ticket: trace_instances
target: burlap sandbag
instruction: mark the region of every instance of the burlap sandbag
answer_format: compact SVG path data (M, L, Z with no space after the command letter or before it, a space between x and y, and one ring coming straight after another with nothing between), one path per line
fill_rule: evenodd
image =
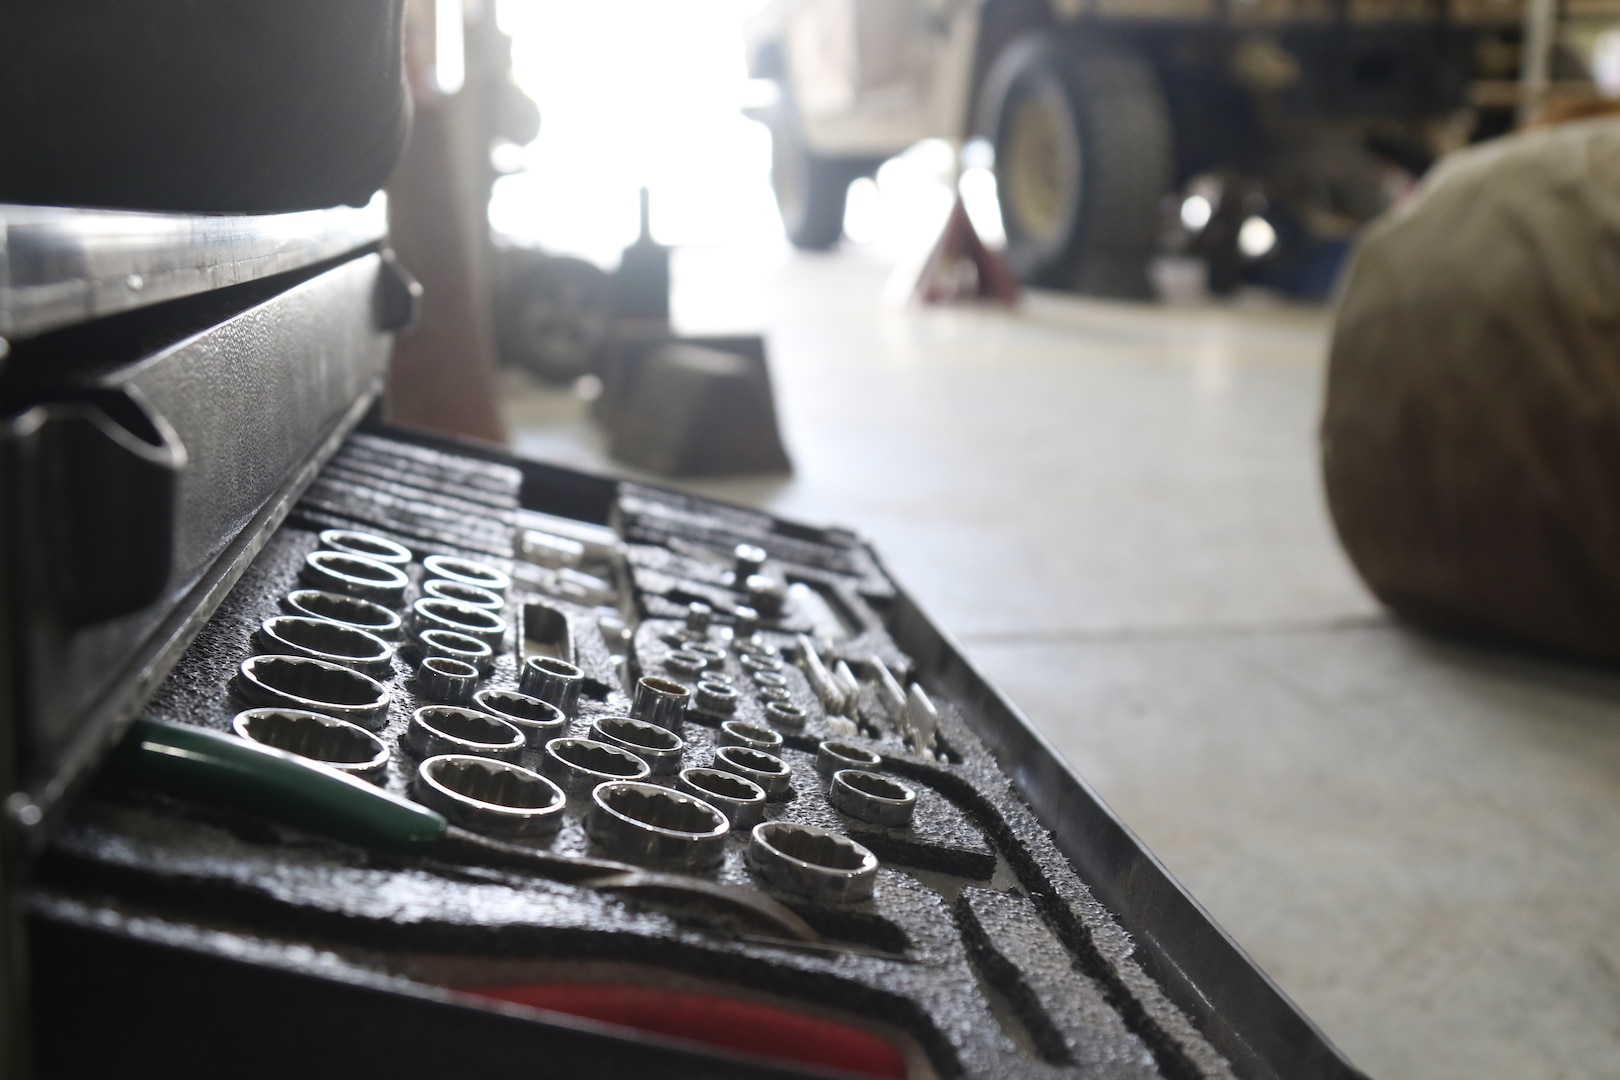
M1333 340L1321 445L1327 497L1342 543L1371 591L1398 613L1419 621L1602 660L1620 660L1620 121L1600 119L1509 138L1458 154L1433 172L1415 201L1376 224L1361 242L1344 288Z

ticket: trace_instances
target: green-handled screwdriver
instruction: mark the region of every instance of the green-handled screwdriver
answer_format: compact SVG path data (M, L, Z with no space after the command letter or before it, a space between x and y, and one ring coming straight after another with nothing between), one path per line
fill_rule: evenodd
M725 885L686 875L654 872L616 861L557 855L497 841L454 826L439 813L307 759L204 727L140 718L108 759L106 776L198 801L239 808L313 833L391 854L435 857L451 862L523 871L552 880L617 892L642 892L696 905L719 907L770 926L780 937L817 944L820 936L794 912L762 892L745 886Z

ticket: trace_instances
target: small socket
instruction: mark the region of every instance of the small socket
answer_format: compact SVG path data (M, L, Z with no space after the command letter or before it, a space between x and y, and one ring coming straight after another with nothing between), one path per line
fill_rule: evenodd
M561 824L566 803L564 792L548 779L528 769L506 762L468 755L453 754L430 757L420 764L412 787L418 800L458 824L478 832L533 839L554 834Z
M917 800L915 791L906 785L869 771L847 769L834 772L828 794L829 803L837 810L863 821L894 828L905 828L912 822Z
M477 638L495 650L502 647L507 628L506 621L493 611L442 598L426 597L415 602L411 609L413 624L418 632L430 629L443 629Z
M765 672L773 673L780 672L785 665L779 656L762 653L744 653L739 656L739 663L746 669L752 673Z
M558 738L546 744L542 756L542 771L570 794L583 794L608 781L623 780L639 780L651 774L648 764L625 749L595 740L579 738Z
M808 717L805 710L785 700L770 700L765 703L763 712L767 721L774 727L798 730L803 728Z
M760 620L759 612L753 608L745 605L738 605L731 610L734 623L734 642L748 641L758 631Z
M290 654L306 656L359 669L371 674L385 675L390 672L394 649L379 637L359 628L310 616L283 615L264 620L256 636L256 641L261 651L268 654Z
M702 642L689 642L684 647L684 651L703 658L708 671L717 671L723 668L727 655L726 651L718 646Z
M321 548L360 555L387 564L402 567L411 562L414 556L410 549L390 539L363 531L340 529L328 529L319 533Z
M678 682L656 676L645 676L638 680L632 699L631 716L673 731L680 731L693 693L685 686Z
M844 741L828 740L819 743L815 767L820 774L829 778L840 770L876 771L882 768L882 759L880 755L864 747Z
M558 658L546 656L531 656L526 659L520 672L519 685L523 693L554 705L567 716L575 715L585 674L579 667Z
M676 782L679 789L701 798L721 811L731 823L732 831L745 832L763 820L767 797L763 789L749 779L733 773L704 767L692 767L681 771Z
M472 695L474 705L511 724L524 734L527 752L539 756L548 741L566 735L567 718L556 706L532 696L506 689L486 688Z
M721 746L715 750L712 764L713 768L743 776L762 788L772 802L783 800L791 795L791 767L780 758L770 753L741 746Z
M776 821L756 825L751 833L746 859L754 872L771 886L813 902L839 904L860 902L871 898L879 864L875 855L861 844L828 830L806 825Z
M470 663L442 656L427 656L421 662L415 675L415 688L419 697L436 704L464 706L471 702L479 677L479 670Z
M685 648L668 652L663 659L663 666L679 677L690 679L700 676L708 667L707 658Z
M243 660L233 683L236 692L248 705L306 710L345 719L372 730L380 729L385 723L391 695L385 686L369 676L344 666L313 658L288 655L260 655Z
M510 587L510 577L502 571L478 561L447 555L433 555L423 559L423 565L429 577L476 586L504 596Z
M457 706L437 705L416 709L403 738L404 743L419 759L448 754L465 754L517 763L524 747L524 735L513 725L482 711Z
M383 638L391 639L399 636L404 622L397 613L375 602L344 594L313 589L300 589L289 593L282 605L292 614L322 619L332 622L355 627Z
M761 751L774 755L778 754L784 741L780 733L768 727L735 719L724 721L720 726L716 741L719 746L739 746Z
M653 775L669 775L680 771L682 753L686 745L683 739L668 729L627 716L602 716L593 720L591 729L594 737L600 741L621 747L629 751L647 763Z
M617 781L602 784L592 791L592 804L586 815L586 830L592 839L610 854L641 864L690 872L712 869L722 860L731 823L722 812L698 796L647 783Z
M241 712L233 719L232 728L240 738L316 761L340 771L372 781L381 781L390 757L389 748L373 734L350 722L310 711L279 708L260 708Z
M697 711L712 715L728 715L734 712L740 697L733 686L711 681L707 676L698 683L694 691L692 705Z
M417 633L414 643L418 654L424 657L433 656L444 656L470 664L486 676L494 667L494 652L488 644L474 637L445 629L428 629Z
M370 600L388 607L398 607L403 601L408 582L404 572L397 567L361 555L337 551L315 551L305 557L301 578L305 583L320 590L337 592Z
M504 610L505 602L501 596L482 587L444 579L430 579L423 582L422 591L426 597L448 600L498 613Z
M761 571L768 557L767 551L760 546L743 543L736 545L733 551L735 580L739 582L745 581L749 576L757 574Z

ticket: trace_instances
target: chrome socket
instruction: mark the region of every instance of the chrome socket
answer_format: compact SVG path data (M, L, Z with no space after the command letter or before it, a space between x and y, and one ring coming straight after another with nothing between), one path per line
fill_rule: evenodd
M639 679L635 688L630 713L634 717L673 731L679 731L683 723L692 695L688 688L677 682L655 676L645 676Z
M705 603L693 601L688 606L685 622L686 632L695 638L702 639L708 635L713 620L713 610L711 606Z
M457 706L435 705L417 709L413 714L402 741L419 759L448 754L465 754L517 763L524 747L523 734L513 725L482 711Z
M443 579L429 579L423 582L422 591L426 597L448 600L498 613L505 609L505 601L501 596L482 587Z
M668 652L663 659L664 666L679 677L690 679L699 677L708 667L707 658L685 648Z
M525 758L538 761L548 741L567 735L567 718L556 706L534 697L511 690L487 688L473 694L474 705L511 724L524 734L526 747Z
M770 801L782 801L791 795L791 767L779 757L763 751L741 746L722 746L715 749L712 768L741 776L761 787Z
M697 711L714 715L729 715L735 711L740 696L732 686L712 681L707 676L696 685L693 695L692 705Z
M821 742L818 747L815 766L818 773L829 778L841 770L878 771L882 766L882 759L880 755L862 746L839 740L827 740Z
M706 801L724 814L730 823L732 831L745 832L763 820L767 797L763 789L749 779L733 773L706 767L694 767L681 770L676 783L679 789Z
M875 855L862 845L831 831L806 825L779 821L756 824L751 833L746 858L753 871L765 882L781 890L816 903L844 904L868 900L872 895L879 863Z
M410 549L390 539L362 531L341 529L327 529L319 533L319 540L323 549L339 551L362 556L387 564L401 567L410 563L414 557Z
M749 575L743 585L743 590L748 605L765 615L778 615L785 605L787 593L785 584L777 578L766 574Z
M357 628L384 638L398 638L404 622L397 613L377 603L349 595L312 589L301 589L289 593L282 604L292 614L321 619Z
M734 643L735 651L742 653L763 657L781 657L781 650L755 635L751 638L739 641Z
M755 695L758 700L765 703L769 708L769 703L778 702L786 704L790 702L791 694L786 687L774 686L756 686Z
M232 728L239 737L252 742L307 758L351 775L376 782L383 778L390 755L389 747L373 734L350 722L311 711L280 708L260 708L241 712L233 719Z
M785 665L779 656L764 653L744 652L739 657L739 663L746 669L752 673L761 672L780 672Z
M829 803L836 809L859 820L894 828L904 828L910 825L916 806L916 793L910 787L872 772L845 768L833 773L828 795Z
M701 657L705 662L706 668L710 671L718 671L724 667L727 655L726 651L718 646L702 642L689 642L683 647L685 652Z
M756 545L743 543L736 545L733 551L735 580L740 583L749 577L760 573L768 557L767 551Z
M554 705L567 716L575 715L585 674L579 667L560 659L547 656L529 656L520 670L519 687L523 693Z
M585 794L601 784L612 781L640 780L651 774L646 762L623 748L595 740L580 738L558 738L547 743L542 754L542 771L571 795Z
M789 686L787 677L778 671L755 670L750 673L755 686L766 687L773 687L785 689Z
M373 675L387 675L391 670L394 648L376 635L353 626L313 617L297 615L281 615L265 620L256 635L256 641L263 653L300 655L359 669Z
M511 579L506 573L488 565L474 560L445 555L432 555L421 560L428 577L476 586L504 596L510 587Z
M428 597L417 600L412 606L412 617L415 630L443 629L477 638L494 650L501 648L507 629L506 621L493 611L441 598Z
M420 697L437 704L464 706L471 702L480 676L478 669L472 664L445 656L426 656L421 662L415 675L415 689Z
M340 551L315 551L306 556L300 574L301 580L314 588L360 597L388 607L398 607L403 601L408 583L406 574L397 567L365 556Z
M710 870L722 861L731 824L722 812L698 796L647 783L616 781L601 784L593 790L585 824L588 835L609 854L641 864L688 872Z
M348 720L371 730L379 730L386 722L390 694L387 688L368 675L344 666L313 658L290 655L260 655L243 660L233 683L236 693L249 705L311 711Z
M734 622L734 641L739 642L745 641L753 637L759 629L760 617L759 612L753 608L745 605L739 605L732 609L732 615Z
M798 730L804 728L808 715L805 710L785 700L771 700L766 702L763 709L766 720L774 727Z
M681 757L686 745L681 737L666 728L627 716L602 716L593 720L591 728L593 737L602 742L618 746L633 753L647 763L653 775L670 775L678 772L681 767Z
M761 751L774 755L778 754L784 741L780 733L768 727L734 719L721 722L716 740L718 746L739 746Z
M537 773L507 762L463 754L431 756L419 764L412 791L418 801L436 810L455 823L478 832L525 838L551 836L562 825L567 796L555 783Z
M415 640L416 651L421 657L442 656L473 665L481 675L488 675L494 666L494 653L490 646L477 638L454 631L442 629L428 629L417 633Z

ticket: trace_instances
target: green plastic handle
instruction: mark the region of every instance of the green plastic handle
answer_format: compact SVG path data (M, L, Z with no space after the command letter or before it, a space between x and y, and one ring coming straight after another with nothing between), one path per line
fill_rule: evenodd
M447 833L447 820L439 814L362 781L286 752L258 745L232 735L190 725L141 718L109 758L106 774L126 782L202 801L244 809L308 831L370 848L400 854L422 854L432 848Z

